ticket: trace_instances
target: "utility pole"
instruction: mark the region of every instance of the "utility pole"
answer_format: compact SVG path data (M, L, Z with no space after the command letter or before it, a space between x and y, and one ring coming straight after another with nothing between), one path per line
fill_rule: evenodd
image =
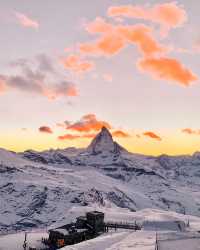
M25 237L23 245L24 250L27 250L27 232L25 232Z

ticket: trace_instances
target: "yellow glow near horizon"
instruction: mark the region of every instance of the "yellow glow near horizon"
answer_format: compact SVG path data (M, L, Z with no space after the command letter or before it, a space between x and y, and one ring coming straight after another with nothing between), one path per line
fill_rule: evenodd
M188 154L192 154L197 151L200 151L200 136L196 135L189 135L179 132L175 132L171 133L166 133L162 137L162 141L157 141L153 139L142 136L138 138L135 136L128 138L114 138L120 145L124 147L129 151L134 153L138 153L148 155L155 155L166 154L173 155ZM52 148L61 148L74 147L83 148L88 146L92 139L90 139L63 140L63 141L57 139L58 134L48 134L40 133L36 131L17 131L19 132L8 133L1 135L0 147L18 152L24 151L30 149L36 150L40 151L45 150Z

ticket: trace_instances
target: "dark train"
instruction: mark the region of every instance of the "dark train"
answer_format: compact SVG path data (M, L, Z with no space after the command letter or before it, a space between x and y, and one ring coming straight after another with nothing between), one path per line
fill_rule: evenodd
M55 229L53 229L49 230L49 238L46 243L53 249L58 249L64 246L69 245L75 244L98 236L99 235L104 232L105 228L104 219L104 213L96 211L94 211L86 213L86 216L81 216L77 218L75 223L68 224Z

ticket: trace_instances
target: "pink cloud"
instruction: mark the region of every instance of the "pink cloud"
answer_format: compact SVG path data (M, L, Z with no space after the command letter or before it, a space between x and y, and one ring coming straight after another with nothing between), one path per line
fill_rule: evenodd
M111 74L103 74L103 79L107 82L112 82L113 80L113 78Z
M15 15L21 25L27 28L39 29L37 28L39 28L39 24L38 21L32 19L26 15L18 12L16 12Z

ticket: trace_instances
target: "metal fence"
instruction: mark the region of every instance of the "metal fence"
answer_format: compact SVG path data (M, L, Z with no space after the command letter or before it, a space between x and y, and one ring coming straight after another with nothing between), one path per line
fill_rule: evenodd
M174 232L169 232L167 233L156 233L155 246L155 250L162 250L162 247L165 243L170 242L173 244L173 242L185 240L200 240L200 234L197 232L186 232L182 233Z

